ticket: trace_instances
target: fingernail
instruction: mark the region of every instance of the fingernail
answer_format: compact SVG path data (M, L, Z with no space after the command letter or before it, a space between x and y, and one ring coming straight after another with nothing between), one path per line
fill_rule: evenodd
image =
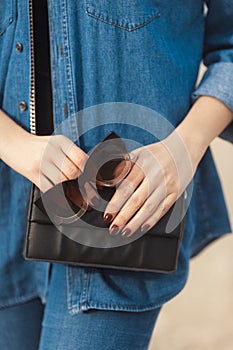
M113 225L110 230L111 231L109 231L111 235L115 235L118 234L119 228L117 225Z
M112 220L112 215L108 213L106 215L105 213L103 220L105 221L103 222L107 224L108 223Z
M126 228L122 230L122 236L128 236L131 232L132 231L128 228Z
M143 225L141 228L141 232L143 232L143 233L147 231L148 230L150 226L147 224Z

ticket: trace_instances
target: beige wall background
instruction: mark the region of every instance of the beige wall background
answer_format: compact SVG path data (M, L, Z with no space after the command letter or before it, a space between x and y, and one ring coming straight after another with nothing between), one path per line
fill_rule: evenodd
M188 282L184 290L175 298L164 306L158 320L150 343L149 350L233 350L233 235L226 235L208 246L205 250L191 261L191 268ZM212 142L211 147L222 184L233 228L233 145L218 138ZM202 66L199 78L200 79L204 70Z

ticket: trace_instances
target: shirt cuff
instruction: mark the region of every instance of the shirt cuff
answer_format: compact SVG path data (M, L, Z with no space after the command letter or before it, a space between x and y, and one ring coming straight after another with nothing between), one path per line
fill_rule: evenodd
M191 96L192 102L193 103L201 96L205 95L214 97L218 99L224 103L227 107L233 111L233 63L229 62L223 62L217 63L211 65L206 71L199 85L193 92ZM219 136L224 139L228 141L233 142L233 121Z

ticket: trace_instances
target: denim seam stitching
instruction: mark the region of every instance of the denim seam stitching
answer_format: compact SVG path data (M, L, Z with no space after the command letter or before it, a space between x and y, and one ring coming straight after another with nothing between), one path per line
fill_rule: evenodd
M58 88L57 78L56 59L56 44L55 40L52 40L53 41L53 45L51 45L51 37L52 38L54 38L54 13L53 8L50 12L49 23L49 35L50 51L51 57L50 61L51 67L51 81L52 87L53 107L53 114L54 128L56 127L56 123L60 121L59 115L58 92L57 94ZM50 0L48 0L48 4L49 10L51 7Z
M105 23L130 32L138 29L143 27L155 19L159 17L160 17L160 11L159 13L160 4L155 4L159 7L158 8L157 12L142 23L137 25L135 25L132 27L127 27L123 25L118 24L110 20L108 20L102 17L101 16L91 12L90 11L88 8L88 5L87 0L85 1L86 5L86 12L89 16L101 21Z
M88 268L83 271L84 277L84 284L81 297L81 309L87 309L88 301L88 291L90 279L90 272L89 268Z
M67 300L68 310L70 310L72 308L73 304L73 277L71 276L72 272L68 265L67 267L66 265L66 274L67 290ZM73 306L76 307L76 305Z
M126 311L132 312L135 311L141 312L154 309L159 307L176 295L183 289L186 283L187 277L179 286L179 288L171 292L164 297L161 297L160 302L158 303L152 303L147 306L139 305L141 306L135 305L122 305L111 303L106 303L90 301L91 302L86 303L86 308L84 309L88 311L91 308L101 308L105 310ZM69 310L71 313L75 313L75 312L83 309L81 304L77 305L73 305Z
M66 62L65 66L66 70L68 97L69 103L68 110L70 110L71 117L70 118L71 128L71 132L73 136L73 140L76 140L77 135L76 130L77 132L77 125L76 121L74 117L75 109L75 98L73 82L72 75L72 68L70 50L69 41L68 26L67 21L68 17L67 10L66 0L62 0L62 10L63 16L62 25L63 29L64 45L64 55Z
M56 86L55 91L54 93L53 91L53 84L52 87L52 93L56 94L55 95L56 97L55 108L54 106L55 111L55 115L56 121L54 122L60 123L61 119L60 115L59 100L59 95L58 80L58 76L59 72L57 72L57 68L56 64L57 62L56 47L56 42L57 41L53 40L53 62L54 70L53 68L54 75L53 73L54 79L54 85ZM50 32L54 39L55 36L54 33L55 33L54 28L54 24L55 20L54 15L54 11L52 11L52 15L53 19L51 27L51 32ZM56 126L56 123L55 124Z
M0 35L1 37L13 21L13 5L12 0L10 0L11 4L10 6L11 6L9 17L5 24L4 25L3 24L4 28L2 28L0 32Z

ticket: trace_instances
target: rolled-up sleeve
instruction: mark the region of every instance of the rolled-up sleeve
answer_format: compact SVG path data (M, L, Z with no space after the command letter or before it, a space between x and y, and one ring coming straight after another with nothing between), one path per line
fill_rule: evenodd
M206 0L207 12L205 18L205 32L203 56L203 62L207 69L200 83L191 95L193 104L200 96L206 95L215 97L222 101L225 105L233 111L233 0ZM233 142L233 123L231 123L223 132L220 136L221 137L229 141Z

